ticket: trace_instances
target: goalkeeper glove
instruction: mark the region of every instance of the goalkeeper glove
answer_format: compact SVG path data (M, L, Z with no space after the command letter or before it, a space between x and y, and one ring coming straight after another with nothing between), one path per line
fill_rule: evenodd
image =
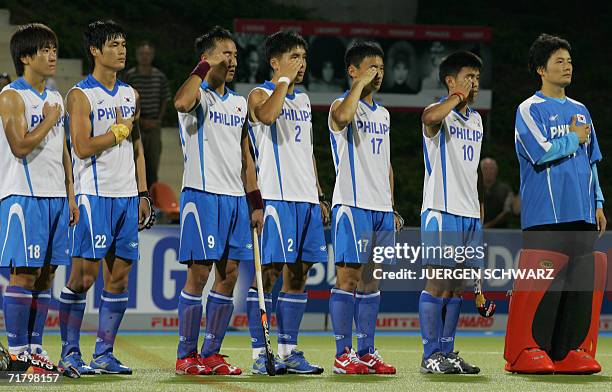
M110 126L110 131L114 134L115 138L115 145L119 144L129 136L130 132L130 130L126 125L122 124L114 124Z

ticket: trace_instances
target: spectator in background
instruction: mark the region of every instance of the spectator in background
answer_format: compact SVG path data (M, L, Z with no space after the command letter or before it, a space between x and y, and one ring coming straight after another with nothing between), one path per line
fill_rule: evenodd
M4 87L12 82L12 81L9 74L5 72L1 73L0 74L0 90L4 88Z
M484 213L483 228L504 228L508 227L507 223L513 211L514 195L510 186L503 182L497 181L498 169L496 161L491 158L483 158L480 163L480 168L482 175L482 181L484 197Z
M149 41L142 41L137 47L136 52L137 66L128 70L124 80L138 91L140 98L140 127L146 165L147 184L150 188L157 181L162 147L161 140L161 128L162 120L171 96L166 76L158 69L152 65L155 54L155 48Z

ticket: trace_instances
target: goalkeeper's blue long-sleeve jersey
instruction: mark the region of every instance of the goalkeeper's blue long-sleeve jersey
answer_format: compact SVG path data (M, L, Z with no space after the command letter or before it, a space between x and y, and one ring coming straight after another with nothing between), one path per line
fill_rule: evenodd
M538 225L578 221L595 222L595 209L603 203L603 195L599 186L596 163L602 159L595 131L589 111L583 104L570 98L558 99L545 96L541 92L537 92L525 101L517 108L515 127L515 147L520 167L521 225L523 229ZM582 144L577 143L577 136L568 130L575 115L577 124L590 124L592 132L588 141Z

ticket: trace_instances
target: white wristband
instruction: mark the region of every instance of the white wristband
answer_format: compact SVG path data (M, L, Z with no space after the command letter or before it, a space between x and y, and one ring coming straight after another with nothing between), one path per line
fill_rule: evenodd
M288 77L284 76L278 79L278 84L282 83L286 83L288 86L291 82L290 79Z

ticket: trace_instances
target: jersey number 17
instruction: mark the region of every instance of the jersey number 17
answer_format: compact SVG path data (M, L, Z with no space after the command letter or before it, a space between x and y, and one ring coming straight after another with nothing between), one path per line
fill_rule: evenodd
M380 154L380 150L383 140L382 138L373 138L371 139L372 149L372 153L376 155L376 154Z

